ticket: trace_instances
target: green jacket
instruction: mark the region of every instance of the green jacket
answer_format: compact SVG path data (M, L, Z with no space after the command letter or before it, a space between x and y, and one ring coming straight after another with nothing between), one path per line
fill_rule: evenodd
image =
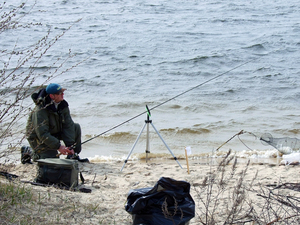
M58 107L56 108L50 97L46 92L45 89L41 89L38 93L35 93L31 96L36 105L35 109L30 113L27 124L26 129L27 139L34 151L38 153L42 151L49 150L55 150L59 149L61 140L69 147L75 143L75 125L71 117L68 105L68 103L64 100L58 104Z

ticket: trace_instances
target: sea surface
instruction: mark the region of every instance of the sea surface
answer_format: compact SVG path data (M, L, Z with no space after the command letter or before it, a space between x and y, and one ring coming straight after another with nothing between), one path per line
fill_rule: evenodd
M194 0L147 0L91 0L37 1L27 0L24 8L18 12L25 14L20 23L42 24L22 29L8 30L1 34L0 44L3 49L21 49L33 45L50 30L50 39L66 31L33 68L42 75L35 81L35 85L42 83L59 68L54 63L58 59L65 59L71 54L76 54L65 62L60 70L65 70L75 65L76 67L53 78L45 83L56 82L67 88L64 96L70 106L73 120L81 125L83 148L81 156L102 160L138 159L145 157L147 138L147 125L149 125L149 147L152 157L163 158L184 157L184 148L191 147L193 157L197 158L221 155L230 149L243 158L272 158L277 156L277 151L271 146L261 142L260 137L267 133L277 138L285 137L300 138L299 104L300 92L300 8L299 1L293 0L288 1L280 0L271 1L261 0L246 1L242 0L219 1L207 0L200 1ZM12 0L5 4L6 9L19 5L22 1ZM151 123L147 123L146 104L150 110ZM34 108L33 103L29 97L24 104ZM22 124L26 125L26 119L22 119L19 128L22 133Z

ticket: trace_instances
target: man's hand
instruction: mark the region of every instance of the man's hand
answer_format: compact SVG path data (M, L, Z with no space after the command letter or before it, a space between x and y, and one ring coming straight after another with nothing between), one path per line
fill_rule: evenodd
M70 147L68 147L61 145L59 149L57 150L61 153L59 154L66 155L74 155L74 150L69 148Z

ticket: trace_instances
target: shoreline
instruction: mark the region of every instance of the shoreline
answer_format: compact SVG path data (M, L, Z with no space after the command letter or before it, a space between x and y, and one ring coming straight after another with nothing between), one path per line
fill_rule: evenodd
M166 156L162 157L157 156L153 157L149 156L148 158L148 162L146 160L146 156L141 156L138 158L134 157L130 157L125 165L130 162L133 163L148 164L146 163L165 163L163 162L172 163L173 161L174 165L179 165L178 164L175 159L171 156L167 157ZM284 159L282 157L276 158L251 158L237 157L237 163L240 164L247 164L249 160L251 164L264 164L279 165L283 164ZM216 157L206 156L207 157L200 156L202 157L196 156L188 156L188 161L191 162L197 162L198 164L207 165L214 165L218 164L222 160L224 156L223 155L221 156ZM125 164L124 163L126 159L122 159L109 157L105 158L100 158L96 156L97 157L89 157L90 162L95 163L103 163L108 162L106 163L113 162L111 163L117 162L123 164ZM176 157L176 158L183 168L186 167L187 162L185 156L181 155L183 156Z

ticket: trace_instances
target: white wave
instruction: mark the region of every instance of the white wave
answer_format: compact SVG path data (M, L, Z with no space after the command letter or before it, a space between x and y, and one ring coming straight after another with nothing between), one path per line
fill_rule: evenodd
M282 159L281 164L289 165L290 164L298 164L300 161L300 153L298 152L293 152L293 153L286 155L284 155L282 156L283 160Z
M277 151L279 150L273 149L269 149L271 150L245 150L238 152L236 152L236 156L242 158L274 158L278 158L281 154Z
M95 155L94 157L90 157L88 158L90 162L94 163L103 162L118 162L125 161L126 157L127 156L123 156L117 157L111 155L107 156L99 155ZM130 157L130 160L138 160L135 156L131 156L133 157Z

